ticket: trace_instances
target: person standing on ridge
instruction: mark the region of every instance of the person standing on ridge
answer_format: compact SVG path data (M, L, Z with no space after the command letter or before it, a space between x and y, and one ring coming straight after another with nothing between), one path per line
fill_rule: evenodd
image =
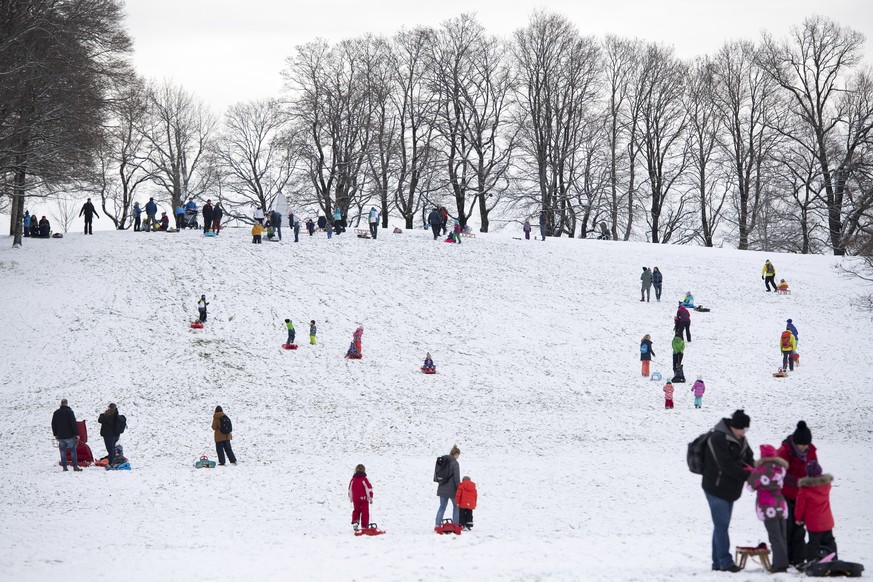
M84 232L85 235L93 235L92 227L93 217L100 218L96 211L94 206L91 201L91 198L87 198L87 200L80 211L80 217L84 214L85 221Z

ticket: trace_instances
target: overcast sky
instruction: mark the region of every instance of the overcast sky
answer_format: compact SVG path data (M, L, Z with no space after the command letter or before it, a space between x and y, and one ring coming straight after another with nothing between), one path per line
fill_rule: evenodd
M714 52L725 40L740 38L757 39L764 28L779 39L807 16L818 13L853 27L866 35L865 53L868 64L873 65L873 0L598 0L594 2L562 0L543 2L496 0L440 1L392 0L371 2L330 0L300 2L274 0L127 0L128 27L135 41L135 63L140 74L150 78L169 78L193 91L217 110L239 101L278 95L281 89L280 71L296 45L321 37L336 41L370 32L389 35L402 28L437 24L465 12L474 12L489 32L505 36L525 25L534 9L543 8L569 16L583 33L600 37L609 32L673 45L680 56L687 57Z

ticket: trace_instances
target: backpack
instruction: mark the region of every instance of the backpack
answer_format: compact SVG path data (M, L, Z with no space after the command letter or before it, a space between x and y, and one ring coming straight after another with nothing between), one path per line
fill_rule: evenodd
M790 330L786 330L782 332L781 341L781 347L783 351L791 351L791 340L792 334Z
M687 453L687 464L690 471L694 474L703 475L705 456L705 448L713 431L711 430L700 435L688 444Z
M230 418L226 415L219 418L219 432L226 435L232 433L232 423Z
M640 352L644 354L649 352L647 343L641 343L640 348Z
M125 431L126 427L126 417L123 415L118 415L116 419L116 432L120 435Z
M451 467L452 467L450 455L444 455L437 458L435 468L433 481L441 484L446 483L451 479L452 473Z

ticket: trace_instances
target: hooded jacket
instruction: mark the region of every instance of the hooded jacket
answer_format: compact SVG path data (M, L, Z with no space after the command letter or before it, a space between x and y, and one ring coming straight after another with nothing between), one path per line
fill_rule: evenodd
M705 492L728 501L736 501L741 496L743 485L754 460L753 453L744 437L739 439L735 437L729 426L730 418L724 418L716 424L705 448L702 487Z
M348 491L349 500L353 503L357 500L372 503L373 499L373 490L372 486L368 480L365 472L357 471L353 476L349 484Z
M690 323L690 314L684 306L680 305L677 310L677 314L676 316L679 322L684 324L686 323Z
M453 455L448 455L451 468L451 477L444 483L439 483L437 490L437 496L442 497L455 497L461 482L460 469L458 460Z
M693 385L691 389L694 396L699 398L703 396L705 392L705 383L701 380L696 380Z
M664 395L666 400L673 400L674 392L674 388L672 384L668 382L663 388Z
M652 282L652 272L646 268L642 273L640 278L642 283L642 288L647 288L651 286Z
M681 336L675 335L672 341L672 345L673 353L676 354L683 353L685 348L685 342Z
M756 513L761 521L776 519L788 519L788 508L787 503L782 493L782 488L786 471L788 464L785 460L778 457L763 457L755 463L755 467L750 473L747 480L747 485L750 490L757 492L756 507Z
M775 276L775 267L768 261L766 261L762 270L762 276Z
M798 496L798 485L799 481L807 476L806 465L809 461L818 460L815 445L811 443L805 455L802 455L794 443L793 435L789 435L783 442L776 454L788 462L788 468L783 489L783 493L785 497L792 500L796 500Z
M464 509L476 510L477 500L477 491L475 483L471 480L466 481L462 481L458 488L455 499L458 507Z
M652 283L655 285L661 285L662 283L662 274L660 270L656 271L652 271Z
M653 356L655 356L653 349L652 340L642 340L640 346L640 361L650 361Z
M433 210L428 216L428 223L431 227L441 225L441 218L439 213L437 210Z
M830 505L830 494L833 477L827 473L817 477L806 477L799 480L799 490L795 512L795 520L804 522L808 531L813 532L822 532L832 530L834 526L834 520Z
M226 415L224 412L215 412L213 416L212 427L214 434L214 440L216 443L219 442L228 441L232 440L232 433L225 434L220 431L220 418Z
M98 422L101 426L100 433L101 437L116 437L120 436L118 429L118 422L119 412L117 411L113 414L101 413L98 418Z
M158 208L156 203L151 198L150 201L146 203L145 208L146 214L149 216L156 216Z

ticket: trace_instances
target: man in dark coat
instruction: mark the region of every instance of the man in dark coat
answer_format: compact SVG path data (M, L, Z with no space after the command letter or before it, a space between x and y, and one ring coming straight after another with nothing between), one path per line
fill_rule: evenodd
M145 229L147 232L151 230L155 230L157 224L156 217L158 209L157 205L154 200L154 198L150 198L149 202L146 203L145 208L146 213L147 217L145 224Z
M109 465L111 466L115 463L116 445L120 437L119 422L119 413L115 404L111 402L106 411L98 416L98 422L101 426L100 433L103 438L107 452Z
M74 412L69 408L67 399L62 399L59 408L54 412L52 420L52 429L54 437L58 442L63 471L68 471L67 462L67 450L71 451L70 455L73 467L75 472L82 471L78 466L76 449L79 439L79 431Z
M428 216L428 223L432 228L434 240L437 240L440 235L441 224L441 217L439 212L435 207Z
M44 216L42 216L38 224L38 238L49 238L51 234L51 228L49 220Z
M212 227L213 221L213 207L210 200L207 201L202 210L203 221L204 225L204 234L210 231Z
M80 217L84 214L85 221L84 234L88 235L89 234L93 235L92 226L93 217L99 218L93 205L89 197L80 211Z
M218 234L221 228L220 224L223 217L223 209L219 200L216 204L213 209L212 218L213 216L213 222L212 226L214 233Z
M744 435L750 424L750 417L741 409L735 411L731 418L724 418L713 428L705 446L702 486L709 504L714 527L712 539L712 570L736 572L741 569L733 562L729 536L729 528L733 504L741 495L744 484L748 476L747 467L751 467L754 461L753 453Z

